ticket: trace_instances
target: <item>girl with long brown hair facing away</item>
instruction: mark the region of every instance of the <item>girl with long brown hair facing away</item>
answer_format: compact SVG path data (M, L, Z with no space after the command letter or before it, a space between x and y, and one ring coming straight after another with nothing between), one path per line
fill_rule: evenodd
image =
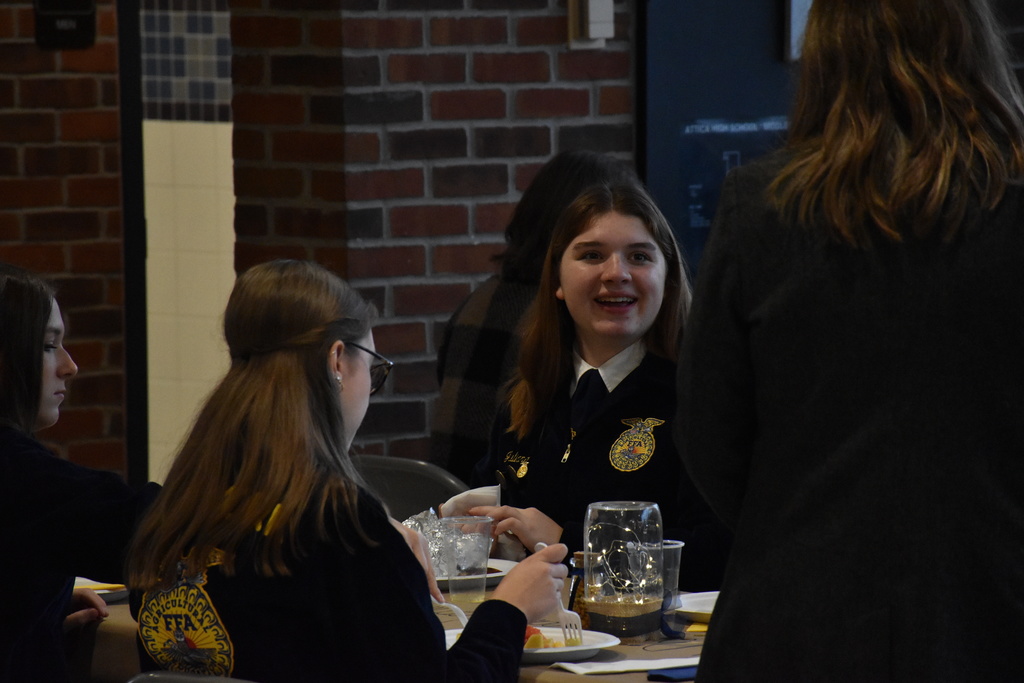
M1024 103L992 10L986 0L817 0L810 9L788 145L779 153L737 169L726 179L708 246L703 256L681 361L679 439L688 471L715 511L736 531L733 552L702 653L698 680L997 681L1017 678L1024 667L1024 601L1024 264Z
M679 249L666 220L639 182L620 185L599 185L582 192L560 217L547 252L538 293L524 321L519 364L503 410L495 421L488 455L475 468L473 484L502 483L504 506L473 507L471 514L487 514L498 520L494 533L515 535L527 551L539 543L563 542L575 551L582 547L582 525L588 503L600 500L649 500L660 504L668 536L686 541L680 585L691 591L717 587L728 542L684 473L670 434L675 411L675 358L690 294Z
M458 642L446 653L444 632L433 612L430 596L441 597L429 568L423 538L389 517L380 502L361 486L347 453L373 393L380 389L392 364L376 351L371 328L376 313L346 282L314 263L278 260L253 267L237 279L225 312L224 329L232 366L204 404L167 477L163 492L141 525L131 550L130 568L144 666L272 682L356 680L515 681L527 623L554 610L566 569L559 562L567 549L556 545L510 571L489 599L476 610Z

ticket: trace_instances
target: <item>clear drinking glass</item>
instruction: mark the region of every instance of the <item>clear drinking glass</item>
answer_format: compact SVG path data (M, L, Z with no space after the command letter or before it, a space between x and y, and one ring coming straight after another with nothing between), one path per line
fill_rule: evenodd
M658 639L663 593L662 521L659 507L656 503L637 501L607 501L591 503L586 513L584 537L584 577L582 591L582 610L586 615L588 628L617 636L625 643L638 643Z
M448 590L450 599L454 602L471 603L483 602L485 596L487 565L491 543L491 525L494 519L484 516L457 516L441 518L444 541L445 564L447 571Z

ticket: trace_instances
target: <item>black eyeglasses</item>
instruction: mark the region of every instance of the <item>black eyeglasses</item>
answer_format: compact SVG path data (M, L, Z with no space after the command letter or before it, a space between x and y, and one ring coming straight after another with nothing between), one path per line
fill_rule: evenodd
M374 351L353 342L348 342L349 345L358 349L365 351L375 358L377 362L371 364L370 371L371 382L370 395L377 393L384 384L395 363L375 351Z

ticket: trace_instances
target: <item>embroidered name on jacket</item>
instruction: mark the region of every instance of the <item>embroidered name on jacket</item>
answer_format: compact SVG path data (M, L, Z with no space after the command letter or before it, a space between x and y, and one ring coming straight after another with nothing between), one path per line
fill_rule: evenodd
M656 442L653 432L654 428L666 422L656 418L631 418L622 420L629 428L621 434L613 444L609 452L609 458L612 465L615 469L625 472L631 472L639 469L648 463L653 455L656 446Z
M206 572L188 578L181 571L184 565L179 565L179 577L177 582L167 590L156 589L145 593L139 613L139 635L145 650L162 669L184 673L195 673L219 676L230 676L234 667L233 646L216 610L202 585L206 583Z

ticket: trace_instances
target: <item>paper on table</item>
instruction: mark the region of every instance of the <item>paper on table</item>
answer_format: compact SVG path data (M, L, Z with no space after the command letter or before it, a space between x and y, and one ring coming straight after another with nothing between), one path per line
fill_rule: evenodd
M652 659L648 660L622 660L611 662L558 662L551 664L551 668L560 668L579 675L592 674L620 673L693 666L699 664L699 657L688 657L686 658Z

